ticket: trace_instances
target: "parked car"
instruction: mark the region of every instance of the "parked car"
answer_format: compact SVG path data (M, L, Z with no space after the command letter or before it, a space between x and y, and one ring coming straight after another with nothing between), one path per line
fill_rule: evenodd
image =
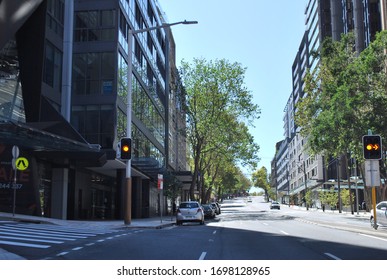
M215 207L215 211L216 215L222 214L221 213L221 207L219 203L218 202L214 202L210 204L214 207Z
M270 207L270 209L276 209L280 210L280 204L276 201L272 201Z
M376 206L376 221L377 225L387 226L387 201L381 201L383 202L379 202ZM375 225L374 224L374 215L372 208L371 210L371 214L370 218L371 226Z
M181 202L177 210L176 219L176 225L180 225L185 222L199 222L200 224L204 224L204 212L202 207L199 202L195 201L189 201L185 202Z
M211 204L202 204L203 210L204 210L204 214L205 218L209 218L211 219L215 218L216 214L215 209Z

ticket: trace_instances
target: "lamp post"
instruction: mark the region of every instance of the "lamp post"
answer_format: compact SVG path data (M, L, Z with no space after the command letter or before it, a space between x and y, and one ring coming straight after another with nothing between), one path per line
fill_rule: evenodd
M129 30L128 35L128 63L127 78L128 82L127 95L127 118L126 137L131 138L132 122L132 58L133 46L132 48L134 34L146 32L158 29L162 29L167 28L174 25L183 24L197 24L197 21L188 21L184 20L179 22L171 23L167 23L157 26L136 30ZM124 194L124 221L125 225L131 225L131 203L132 199L131 194L132 190L131 169L131 159L128 159L126 165L126 182Z

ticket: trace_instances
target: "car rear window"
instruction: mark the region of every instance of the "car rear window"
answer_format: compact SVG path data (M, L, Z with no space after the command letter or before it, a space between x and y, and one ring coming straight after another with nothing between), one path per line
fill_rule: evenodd
M180 206L180 208L197 208L199 207L197 203L181 203Z

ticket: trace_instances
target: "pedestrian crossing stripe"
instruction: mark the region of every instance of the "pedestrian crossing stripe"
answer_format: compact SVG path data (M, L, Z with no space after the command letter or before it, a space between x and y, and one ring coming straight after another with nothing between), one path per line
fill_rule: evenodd
M50 245L43 245L30 243L16 242L0 240L0 244L7 245L24 246L22 247L38 248L45 249L51 247Z
M104 231L99 229L94 230L88 229L63 227L56 225L47 225L41 224L37 225L33 224L4 223L0 223L0 245L5 245L27 247L32 248L45 249L49 248L53 245L57 245L77 240L78 239L84 239L94 237L98 235L110 233L115 231L109 230Z

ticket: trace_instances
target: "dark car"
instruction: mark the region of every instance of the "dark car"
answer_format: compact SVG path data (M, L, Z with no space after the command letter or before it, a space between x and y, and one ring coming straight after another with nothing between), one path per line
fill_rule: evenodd
M221 207L219 203L218 202L214 202L210 204L214 207L215 207L215 211L216 215L222 214L221 213Z
M213 206L209 204L203 204L202 206L204 210L204 212L205 218L209 218L211 219L215 218L216 215L215 210Z

